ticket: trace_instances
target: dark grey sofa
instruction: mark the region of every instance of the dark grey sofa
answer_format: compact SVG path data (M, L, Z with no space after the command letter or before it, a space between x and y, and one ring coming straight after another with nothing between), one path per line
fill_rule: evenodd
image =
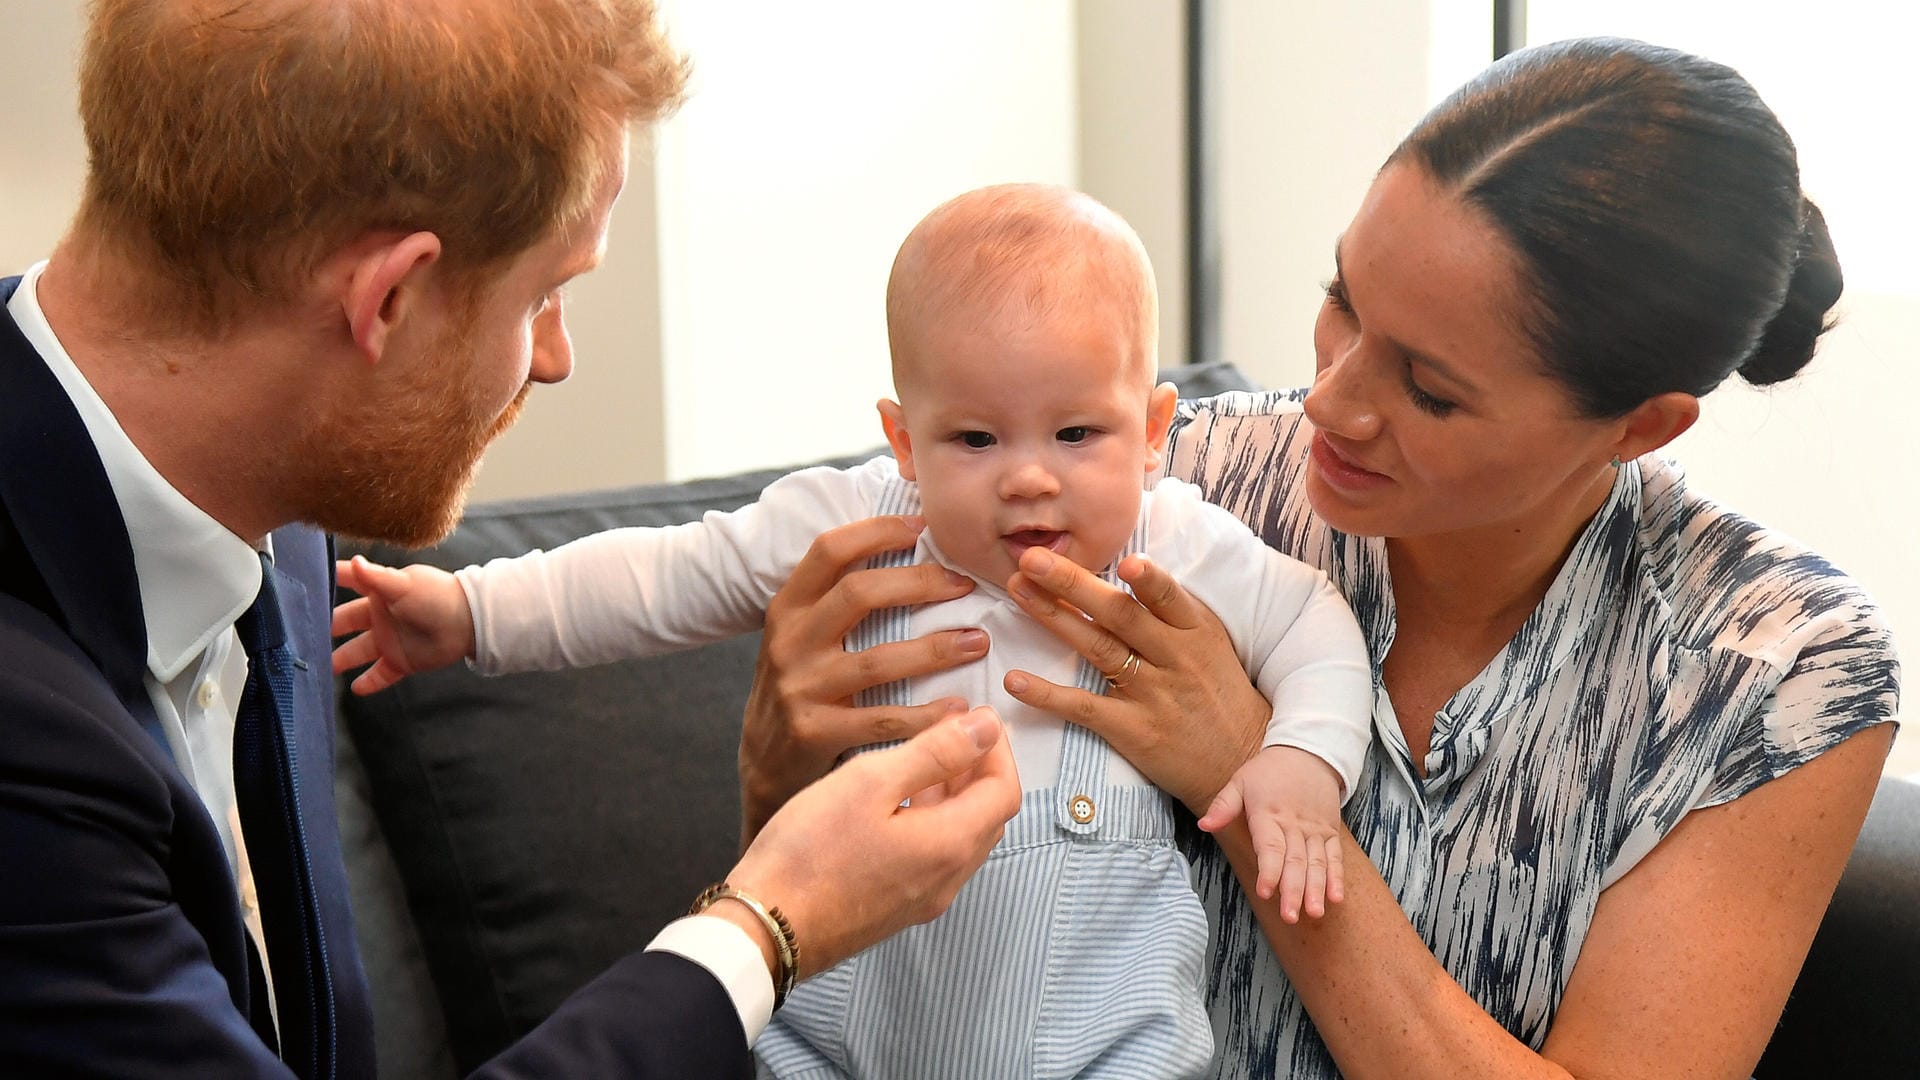
M737 837L736 741L758 637L748 637L687 653L578 671L483 679L461 668L418 677L371 699L342 696L339 795L362 946L373 986L382 1076L392 1080L441 1080L464 1072L537 1023L567 995L621 955L638 947L731 865ZM1920 786L1887 781L1759 1077L1920 1077L1920 1050L1905 1034L1920 1004ZM621 525L666 525L749 502L781 469L719 479L472 507L452 538L425 553L358 548L383 561L426 561L451 568ZM1210 365L1170 373L1190 397L1248 385L1230 366Z

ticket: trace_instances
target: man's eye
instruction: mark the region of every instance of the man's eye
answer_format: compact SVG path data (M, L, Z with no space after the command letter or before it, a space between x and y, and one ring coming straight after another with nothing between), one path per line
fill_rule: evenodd
M995 440L991 434L981 431L966 431L958 434L957 438L966 446L973 449L984 449L994 444Z
M1085 441L1093 435L1093 428L1086 426L1072 426L1058 430L1056 437L1059 441L1070 444L1075 444Z

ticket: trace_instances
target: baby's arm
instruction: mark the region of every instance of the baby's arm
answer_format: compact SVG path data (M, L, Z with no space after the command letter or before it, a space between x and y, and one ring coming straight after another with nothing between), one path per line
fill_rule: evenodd
M1320 757L1292 746L1276 745L1263 749L1239 769L1199 821L1201 829L1211 832L1242 816L1246 818L1257 857L1258 871L1256 891L1262 899L1273 899L1278 888L1283 920L1294 923L1302 914L1316 918L1343 898L1344 883L1339 844L1340 780L1334 769Z
M420 564L395 570L357 556L337 564L338 582L362 595L335 608L331 631L334 636L355 635L334 650L332 666L336 674L364 665L373 665L351 682L352 692L365 695L387 688L410 674L436 669L471 656L474 646L474 627L466 597L452 573Z
M468 600L475 629L473 654L476 667L486 673L578 667L690 648L758 629L768 604L818 532L869 515L878 467L870 465L851 470L809 469L780 478L765 489L759 500L731 513L711 512L696 522L657 528L617 528L586 536L554 549L463 568L455 575Z
M1338 901L1338 862L1325 862L1325 853L1338 850L1325 840L1337 829L1339 807L1354 790L1372 738L1373 681L1364 636L1344 600L1320 571L1270 548L1231 514L1199 499L1196 488L1164 480L1152 492L1154 519L1148 534L1169 537L1164 549L1151 554L1222 620L1255 685L1273 706L1264 748L1239 771L1210 809L1202 825L1216 829L1244 813L1260 856L1259 892L1266 898L1280 885L1283 918L1296 919L1303 899L1311 916L1319 896ZM1322 861L1330 881L1310 875L1309 861Z
M1316 754L1337 772L1343 803L1358 780L1372 740L1373 680L1366 642L1350 609L1323 572L1271 548L1229 512L1201 500L1196 489L1177 480L1163 480L1153 489L1149 555L1220 618L1244 667L1273 708L1264 746L1289 745Z

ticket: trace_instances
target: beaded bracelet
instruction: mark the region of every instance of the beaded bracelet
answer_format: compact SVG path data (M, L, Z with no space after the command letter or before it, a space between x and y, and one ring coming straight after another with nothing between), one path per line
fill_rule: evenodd
M774 1010L778 1010L795 984L800 948L791 925L779 908L765 905L753 897L734 888L725 881L710 886L701 892L690 907L689 914L700 914L719 901L731 899L748 908L765 926L774 944L778 971L775 977Z

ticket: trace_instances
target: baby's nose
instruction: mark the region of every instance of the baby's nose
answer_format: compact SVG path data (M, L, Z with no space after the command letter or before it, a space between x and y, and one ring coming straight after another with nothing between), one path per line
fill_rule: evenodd
M1030 460L1021 463L1008 471L1003 478L1002 498L1036 498L1057 494L1060 488L1057 480L1052 471L1039 461Z

